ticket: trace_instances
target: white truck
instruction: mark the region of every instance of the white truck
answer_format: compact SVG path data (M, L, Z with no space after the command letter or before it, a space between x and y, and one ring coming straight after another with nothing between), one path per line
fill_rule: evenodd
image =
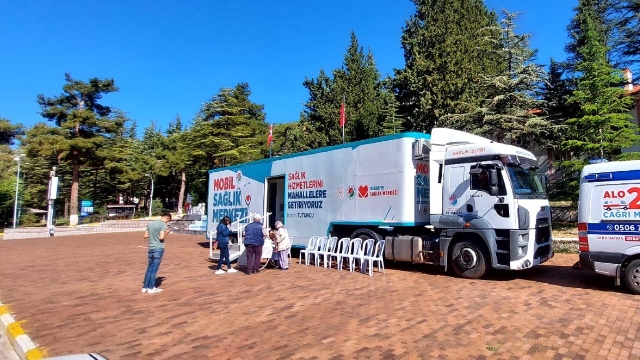
M613 277L616 279L616 285L620 285L622 278L629 291L640 295L640 161L624 161L603 163L584 166L582 171L580 181L578 222L579 240L579 257L581 269Z
M459 277L480 278L488 268L517 270L528 268L542 263L553 256L551 229L551 211L545 190L536 173L537 160L531 152L464 132L436 127L431 135L420 133L404 133L339 145L222 168L209 170L208 231L214 230L221 217L228 216L233 220L247 217L251 213L271 213L268 224L271 228L278 219L284 223L295 247L305 247L310 237L317 235L386 239L385 258L389 260L437 264L453 269Z

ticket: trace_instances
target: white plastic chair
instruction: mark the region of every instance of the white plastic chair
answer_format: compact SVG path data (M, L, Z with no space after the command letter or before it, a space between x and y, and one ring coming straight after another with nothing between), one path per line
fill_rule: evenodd
M360 250L357 255L352 258L352 262L350 265L350 271L355 271L356 265L357 260L361 271L363 271L363 263L365 262L365 258L371 257L373 255L375 246L375 239L365 239L362 243Z
M351 239L347 252L340 255L338 262L339 262L339 266L338 269L342 271L342 267L343 263L342 264L343 259L347 259L349 266L351 272L351 264L353 259L359 252L361 248L362 240L361 238L353 238L355 239Z
M313 251L319 238L318 236L312 236L309 240L307 245L305 249L300 251L299 259L299 263L302 263L302 256L304 253L305 257L305 263L308 264L308 259L311 251Z
M325 268L327 268L327 260L330 255L330 254L334 253L337 244L338 238L336 237L332 237L328 239L328 240L324 250L317 253L316 256L316 266L319 266L320 259L318 258L322 257L324 261L323 262L324 269Z
M328 239L326 236L321 236L323 237L319 237L315 245L314 250L310 251L309 250L309 255L313 255L314 263L317 266L319 254L324 251L326 250ZM309 265L308 261L304 264ZM309 261L309 258L305 259Z
M338 265L338 270L340 267L341 263L339 259L342 254L347 254L349 249L349 246L351 239L347 237L346 237L339 240L333 252L329 254L329 263L328 267L331 268L332 266L332 261L335 256L336 259L336 263L340 265Z
M368 256L363 259L367 261L369 269L369 275L372 276L373 274L373 266L376 261L378 264L378 272L380 272L385 273L384 264L384 252L386 241L384 240L379 240L375 246L375 250L372 256Z

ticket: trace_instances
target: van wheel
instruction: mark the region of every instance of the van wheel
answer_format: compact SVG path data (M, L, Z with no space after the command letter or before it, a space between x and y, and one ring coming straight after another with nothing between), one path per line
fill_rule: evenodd
M626 268L624 274L624 278L625 284L630 291L635 294L640 294L640 260L636 259L629 263Z
M451 259L451 265L456 275L462 278L473 279L478 279L484 275L486 268L486 262L484 254L478 246L470 242L462 242L458 243L454 246Z

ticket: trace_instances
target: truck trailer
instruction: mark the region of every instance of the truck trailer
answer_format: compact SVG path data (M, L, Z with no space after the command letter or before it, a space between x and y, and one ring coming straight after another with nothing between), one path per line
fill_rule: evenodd
M408 132L333 146L216 169L209 170L208 219L208 233L225 215L234 220L245 218L251 213L270 214L267 225L273 228L275 221L283 221L295 247L305 247L310 237L319 235L380 240L386 239L385 258L389 261L401 261L441 265L463 278L480 278L489 268L515 270L530 268L544 262L553 256L550 207L545 190L536 172L537 158L529 151L464 132L445 128L434 128L431 134Z

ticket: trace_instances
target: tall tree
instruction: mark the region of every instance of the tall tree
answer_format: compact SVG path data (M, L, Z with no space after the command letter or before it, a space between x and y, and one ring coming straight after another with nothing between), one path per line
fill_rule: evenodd
M561 165L566 175L565 184L573 199L577 200L579 180L576 176L585 164L586 160L594 158L612 158L623 148L638 144L640 139L637 133L637 126L628 120L632 119L629 113L632 105L632 100L622 87L623 81L621 72L613 68L607 57L607 48L599 32L600 20L597 13L587 1L581 1L582 6L578 9L579 15L584 19L582 26L584 43L578 50L580 60L576 67L578 74L576 89L569 101L579 106L578 116L567 121L569 128L568 140L563 143L566 149L571 150L575 156L574 160L566 161Z
M14 197L14 193L16 186L16 163L14 159L17 153L11 149L11 145L14 145L16 139L19 139L24 133L24 127L20 124L13 124L8 119L0 118L0 227L6 225L13 217Z
M429 131L438 124L438 120L445 115L465 112L468 105L476 106L482 97L474 85L481 77L496 73L501 64L495 54L499 33L495 31L498 27L496 14L488 10L483 0L413 0L417 10L404 25L401 41L404 50L405 68L395 70L395 84L401 113L405 119L404 128L409 130Z
M60 159L67 159L71 162L72 170L72 183L70 197L70 225L78 225L78 200L80 176L80 166L92 162L102 162L97 153L108 138L121 131L123 124L119 118L111 119L112 109L99 103L103 95L118 90L113 79L103 79L93 78L86 82L74 80L69 73L64 75L66 83L63 87L63 94L55 97L46 97L42 94L38 96L37 100L42 110L41 115L54 123L60 130L57 137L56 151Z
M619 54L624 61L623 64L628 66L637 65L640 60L640 0L617 0L616 15L617 24L619 31L619 36L615 45L619 50ZM640 75L639 71L636 75Z
M170 177L178 173L180 177L180 182L179 191L177 196L178 200L178 211L182 214L183 203L185 196L187 181L187 170L191 163L189 154L190 152L187 129L183 127L180 116L176 114L176 117L169 123L169 127L166 133L166 159L170 172Z
M534 64L536 52L529 47L531 34L517 34L516 29L516 21L518 14L503 10L500 32L500 45L497 54L502 63L501 72L497 74L485 76L479 83L481 92L488 95L477 107L472 107L467 113L446 115L441 118L441 122L447 126L473 132L506 143L517 143L529 148L535 147L548 146L548 141L554 132L554 126L543 116L539 115L544 106L544 102L537 97L538 86L544 80L544 70L540 65Z
M322 69L316 79L305 79L303 85L309 90L309 99L306 103L302 118L302 122L318 134L316 142L311 145L317 147L338 144L342 142L342 130L339 122L340 106L345 103L346 120L345 125L345 141L355 141L378 136L383 133L382 126L385 118L384 114L385 104L392 95L385 88L379 72L376 67L373 55L370 51L365 52L363 48L359 43L356 35L353 31L350 35L350 43L345 54L342 68L333 70L331 79Z
M190 155L194 164L187 173L188 178L193 179L190 183L197 200L205 199L207 194L206 177L207 170L218 167L234 165L239 163L261 159L268 155L268 149L266 145L268 126L265 122L264 106L250 101L251 92L248 83L240 83L232 88L223 88L208 102L203 105L184 140L191 145Z

